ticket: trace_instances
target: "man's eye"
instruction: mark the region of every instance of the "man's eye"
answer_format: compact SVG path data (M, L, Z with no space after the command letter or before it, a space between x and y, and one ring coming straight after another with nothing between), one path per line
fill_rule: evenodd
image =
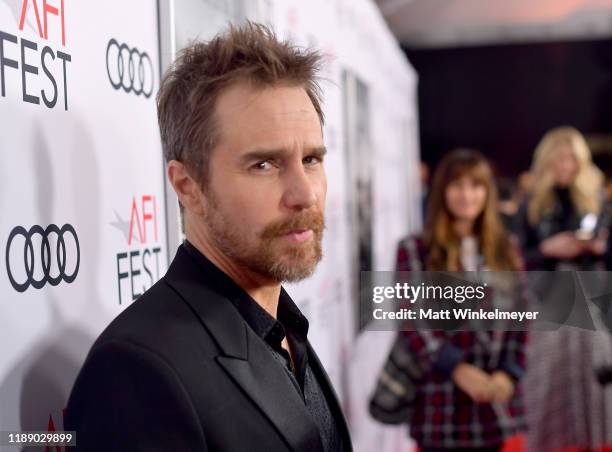
M321 162L321 158L314 156L308 156L303 159L303 163L307 165L313 165L317 164Z
M254 170L259 171L268 171L272 169L273 167L272 163L269 161L261 161L256 163L250 167Z

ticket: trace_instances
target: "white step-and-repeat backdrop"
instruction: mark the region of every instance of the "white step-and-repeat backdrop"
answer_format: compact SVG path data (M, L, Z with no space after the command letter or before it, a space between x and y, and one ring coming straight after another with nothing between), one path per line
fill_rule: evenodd
M373 422L367 414L367 400L392 337L391 333L361 332L357 324L355 291L359 267L386 271L393 268L396 241L421 226L418 184L418 134L415 74L385 24L372 0L148 0L94 2L90 0L0 0L0 251L4 252L0 267L0 430L62 430L63 412L72 383L92 342L108 323L164 273L180 239L175 197L165 184L155 105L161 69L170 63L176 51L195 39L208 39L227 25L247 18L271 25L281 37L293 39L296 44L320 48L327 59L324 74L328 188L325 257L313 278L287 288L311 321L311 338L342 398L357 451L406 451L411 447L404 428L387 428Z
M156 118L155 94L159 88L160 70L157 2L152 1L0 0L0 252L0 431L63 429L63 411L75 376L92 342L109 321L165 273L167 266L167 245L163 165Z

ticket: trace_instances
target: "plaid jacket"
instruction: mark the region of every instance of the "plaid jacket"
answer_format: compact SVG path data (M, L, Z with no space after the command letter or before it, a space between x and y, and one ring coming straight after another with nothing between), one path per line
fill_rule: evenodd
M378 420L388 423L408 423L411 436L422 446L447 448L495 446L501 444L505 438L524 428L521 388L518 384L524 374L526 333L518 331L475 332L471 331L446 332L442 331L400 331L378 380L377 387L370 403L371 414ZM489 373L498 370L505 370L515 383L515 395L508 404L488 403L476 403L453 383L450 376L456 365L462 362L470 363ZM414 238L402 240L398 248L397 271L424 270L426 251L421 240Z

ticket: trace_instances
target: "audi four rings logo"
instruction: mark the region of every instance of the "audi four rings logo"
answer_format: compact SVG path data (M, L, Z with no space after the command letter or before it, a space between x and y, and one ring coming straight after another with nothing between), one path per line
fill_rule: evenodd
M135 48L131 48L126 44L119 44L117 40L113 38L108 43L106 53L106 64L107 72L111 85L117 90L123 89L126 93L133 92L138 96L142 94L148 99L153 91L153 78L154 74L152 61L147 52L142 52Z
M56 224L51 224L45 229L38 225L33 226L28 230L21 226L15 227L9 235L6 248L6 264L8 277L13 288L19 292L24 292L31 286L36 289L41 289L47 282L52 286L57 286L62 280L68 283L72 283L78 274L80 262L80 248L77 233L72 225L66 224L60 228ZM11 255L11 246L18 246L18 241L14 241L18 237L23 237L24 241L22 259L15 259L15 256L21 256L20 250L15 250ZM69 248L75 251L68 253L66 239L74 241L74 247ZM42 268L42 276L37 279L35 275L35 268ZM38 249L38 241L33 238L40 236L40 249L35 250L35 244ZM55 253L52 253L52 242L55 238ZM19 276L25 274L25 280ZM39 265L36 264L39 258Z

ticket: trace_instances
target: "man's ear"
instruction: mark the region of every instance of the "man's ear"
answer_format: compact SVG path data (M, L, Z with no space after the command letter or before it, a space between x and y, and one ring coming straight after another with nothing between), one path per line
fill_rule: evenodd
M201 203L202 195L201 189L199 183L194 180L190 175L182 162L175 160L170 160L167 165L167 176L174 189L181 204L185 209L197 215L203 215L203 208Z

